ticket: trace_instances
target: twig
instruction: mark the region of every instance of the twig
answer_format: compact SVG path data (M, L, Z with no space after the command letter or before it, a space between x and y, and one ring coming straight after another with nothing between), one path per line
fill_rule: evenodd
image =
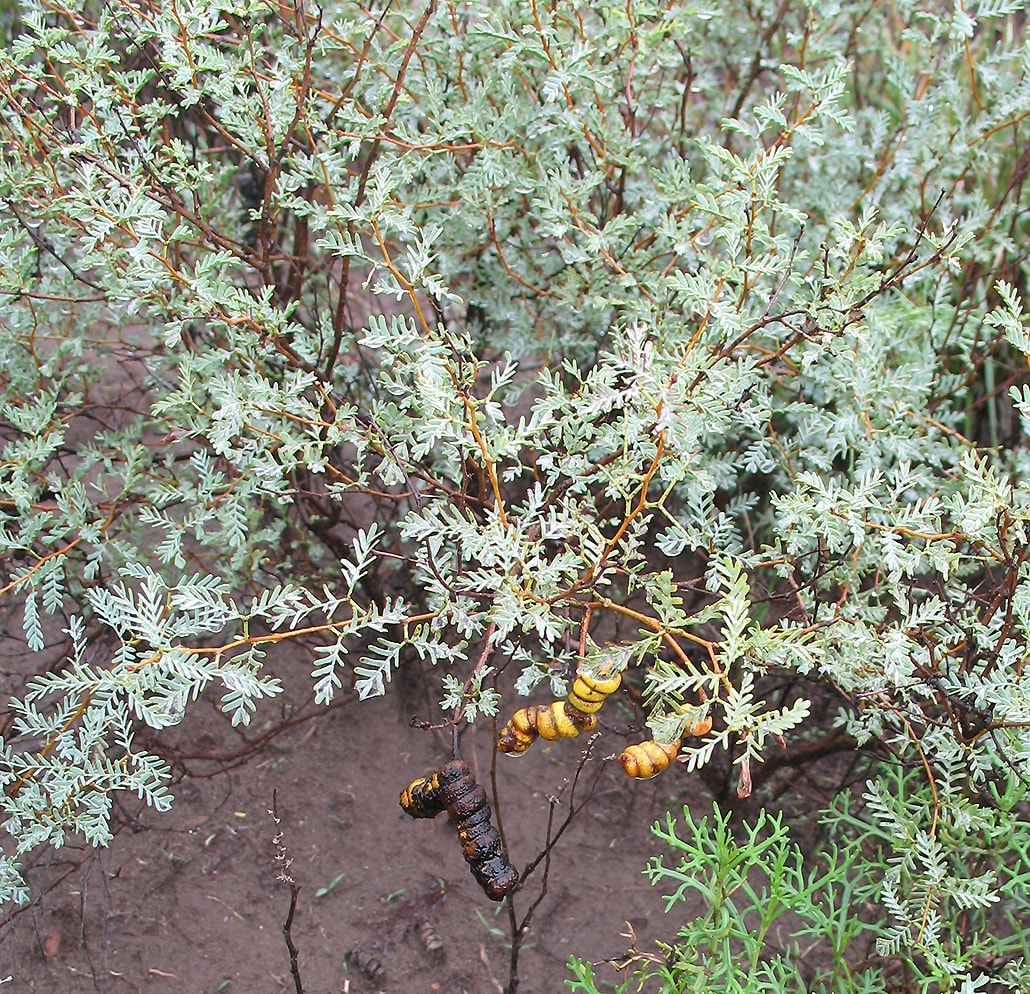
M508 909L511 934L511 944L508 982L503 994L516 994L519 984L518 962L521 947L528 933L534 913L547 895L552 851L575 817L583 810L593 797L604 769L604 763L599 767L589 788L587 796L577 805L575 796L578 782L598 737L595 733L588 742L582 753L575 773L571 781L566 781L557 795L550 798L547 831L544 848L526 867L521 874L520 891L533 871L543 862L543 874L539 891L519 923L511 896L508 901ZM554 825L556 808L565 789L569 787L568 812L556 831Z
M272 841L276 848L275 859L280 868L276 879L289 885L291 898L288 913L282 927L285 941L290 957L291 973L293 977L296 994L304 994L299 968L298 951L292 939L292 926L298 901L299 889L290 871L293 859L289 857L284 841L277 808L277 790L273 789L273 807L269 812L277 829Z

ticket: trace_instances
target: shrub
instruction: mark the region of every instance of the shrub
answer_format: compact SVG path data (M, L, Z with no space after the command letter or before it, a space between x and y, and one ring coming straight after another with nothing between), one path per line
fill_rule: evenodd
M1023 674L1028 613L1026 418L1030 418L1025 131L1030 95L1021 5L759 3L673 4L435 3L389 7L231 0L170 5L144 0L129 5L23 3L0 21L10 40L0 59L0 294L3 588L39 666L8 712L0 770L8 848L0 863L0 894L26 900L19 860L74 833L104 844L115 790L167 806L167 769L137 734L181 722L198 695L214 685L235 724L282 686L261 662L272 643L315 639L314 699L327 704L345 683L364 697L383 693L403 657L440 665L443 705L456 723L499 713L498 673L508 667L521 694L546 681L559 696L579 659L628 666L641 675L652 736L670 742L702 708L717 723L680 757L703 774L717 754L731 756L741 797L774 771L780 742L817 749L826 736L876 749L884 761L867 790L828 815L877 851L823 879L880 902L892 917L883 950L916 963L905 990L1014 988L1022 957L1010 883L1025 874L1026 845L975 834L984 821L1025 820L1030 704ZM767 704L769 675L807 686ZM732 846L719 817L695 845ZM942 916L943 901L976 911L967 921ZM744 849L755 868L766 858L754 839ZM1011 916L978 930L991 906ZM997 971L980 952L1005 950Z

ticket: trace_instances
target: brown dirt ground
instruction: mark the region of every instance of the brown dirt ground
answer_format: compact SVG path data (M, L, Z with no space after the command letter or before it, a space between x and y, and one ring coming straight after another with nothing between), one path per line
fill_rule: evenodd
M407 992L488 994L508 983L510 939L507 909L488 900L468 873L450 820L413 821L397 805L401 788L449 758L440 734L410 727L409 719L419 707L393 687L385 699L347 704L290 728L246 764L229 770L191 760L167 814L131 806L122 812L129 822L107 849L94 853L70 844L30 874L38 901L8 925L0 955L0 976L14 975L2 990L118 994L226 994L295 991L283 929L290 902L289 886L278 880L271 809L274 795L299 894L292 930L305 994ZM553 849L546 889L519 959L520 994L549 994L565 989L566 963L572 952L600 964L596 976L610 985L625 977L601 961L624 956L628 921L643 951L674 935L685 912L682 906L665 916L660 893L650 887L641 870L657 847L648 830L655 818L689 800L709 807L708 792L678 766L650 783L630 782L611 759L624 740L608 732L597 741L580 779L579 798L599 770L596 792ZM498 756L498 797L511 860L520 870L545 847L549 801L575 772L584 745L582 740L537 744L521 759ZM240 748L239 735L213 707L201 702L167 741L187 752L226 755ZM462 735L462 754L488 790L493 746L488 722ZM280 700L259 711L247 735L272 726L289 709ZM520 918L541 892L542 868L513 899ZM349 951L379 962L383 972L373 979L344 957ZM443 954L428 954L417 933L424 922L440 937ZM568 812L568 791L556 808L555 825Z

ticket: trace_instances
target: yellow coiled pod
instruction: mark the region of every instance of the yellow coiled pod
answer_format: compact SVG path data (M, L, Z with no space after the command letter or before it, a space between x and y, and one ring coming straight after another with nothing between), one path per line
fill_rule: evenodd
M533 705L517 710L502 730L498 738L497 749L503 753L519 755L527 751L538 736L550 741L578 736L581 732L595 730L598 720L591 716L567 715L562 701L556 701L548 705Z
M663 772L678 753L681 740L677 740L667 745L651 740L628 746L619 756L619 761L627 775L636 779L650 779Z
M600 709L605 698L616 691L621 683L621 674L617 673L612 677L605 679L592 677L585 674L578 674L566 698L568 707L584 715L592 715Z

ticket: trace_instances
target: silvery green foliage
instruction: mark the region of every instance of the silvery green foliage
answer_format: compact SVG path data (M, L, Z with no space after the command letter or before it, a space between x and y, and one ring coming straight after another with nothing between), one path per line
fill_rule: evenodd
M699 711L716 717L716 731L685 748L691 769L732 748L743 792L764 754L804 726L808 702L768 703L757 690L764 674L784 671L835 687L853 702L838 720L859 743L878 742L922 769L933 789L922 830L931 842L951 785L1025 780L1030 770L1030 704L1026 684L1028 466L1020 431L1029 414L1024 124L1030 89L1019 3L950 7L903 0L887 9L823 3L545 5L537 0L375 8L337 2L310 9L246 0L181 4L23 6L0 61L0 325L4 597L17 603L29 652L58 646L63 662L18 695L1 765L10 852L0 862L2 894L24 897L15 860L70 831L103 842L111 790L126 789L163 806L165 768L135 744L135 729L176 724L210 685L235 723L281 686L262 663L268 646L301 636L314 641L313 697L327 703L344 684L365 696L382 693L405 652L446 668L443 706L468 719L498 712L493 674L507 667L521 693L543 682L560 695L583 644L588 663L641 669L653 736L672 740ZM925 940L904 919L938 870L931 848L881 891L900 921L891 953ZM941 953L933 969L952 986L976 982L964 957ZM948 872L932 885L968 901L981 885Z

